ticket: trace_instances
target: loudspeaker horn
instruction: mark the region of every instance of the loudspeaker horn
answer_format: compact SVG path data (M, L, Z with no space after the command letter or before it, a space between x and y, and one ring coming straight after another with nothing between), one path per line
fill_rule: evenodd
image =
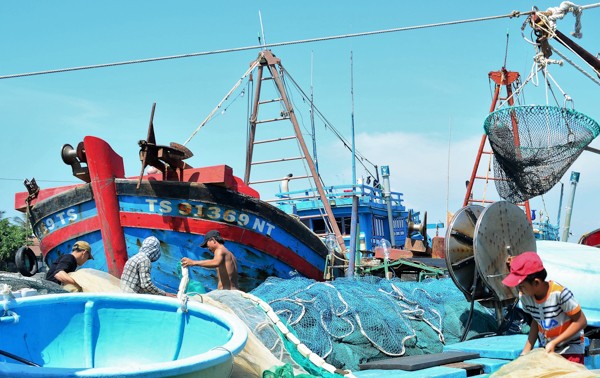
M408 221L408 227L409 235L414 232L417 232L423 236L424 240L426 240L427 234L427 212L424 213L423 221L419 224L415 224L413 221L412 216L412 212L413 211L409 210L409 214L407 219Z
M79 160L77 156L77 151L69 144L64 144L61 151L61 157L64 163L68 165L72 165L79 162Z

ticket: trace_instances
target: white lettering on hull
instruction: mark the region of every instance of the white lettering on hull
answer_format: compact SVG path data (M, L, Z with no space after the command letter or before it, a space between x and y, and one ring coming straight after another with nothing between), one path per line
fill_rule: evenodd
M130 202L126 201L121 204L121 210L139 212L156 213L164 215L179 216L207 219L214 221L222 221L228 223L233 224L270 236L275 228L275 226L267 221L237 210L224 208L214 205L209 205L198 203L181 202L172 200L163 200L152 198L139 198L138 202ZM79 212L78 207L74 207L51 215L42 220L36 227L35 233L39 236L45 235L59 228L79 220L83 217Z
M145 199L148 212L177 216L182 216L207 219L215 221L221 221L238 225L266 235L270 236L275 228L274 225L266 221L252 216L246 213L231 209L225 209L219 206L213 205L208 206L204 204L195 204L187 202L181 202L169 200Z

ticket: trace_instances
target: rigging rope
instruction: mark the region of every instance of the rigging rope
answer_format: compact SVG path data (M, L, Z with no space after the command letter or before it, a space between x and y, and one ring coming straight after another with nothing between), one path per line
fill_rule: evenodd
M330 128L334 134L343 144L347 149L351 150L351 145L343 136L328 120L323 114L310 99L300 86L289 73L284 69L287 75L305 100L312 104L314 108L315 112L319 117L325 123L326 127ZM359 162L368 173L375 177L375 175L363 164L363 160L369 162L373 167L377 166L358 151L356 151L356 155L360 158Z
M594 77L571 60L568 58L566 56L556 49L554 47L550 46L551 49L556 53L563 59L573 66L573 67L579 71L591 80L598 85L600 85L600 81Z
M233 87L218 104L205 119L196 129L184 143L183 145L185 146L206 123L210 121L216 112L229 97L239 86L243 81L258 65L260 63L257 59L236 83Z
M477 22L487 21L504 18L511 18L533 13L533 11L524 12L514 11L509 14L445 22L413 26L388 29L366 32L353 33L334 36L322 37L300 40L258 45L193 53L125 61L75 67L15 74L5 75L0 76L0 80L5 79L59 73L74 71L118 66L177 59L234 52L300 44L326 41L383 34L413 30ZM596 5L600 6L600 3Z
M555 33L557 19L562 19L568 12L572 12L576 18L576 22L575 31L570 34L577 38L581 38L582 35L580 31L581 27L580 21L580 17L583 10L600 6L600 3L583 6L578 6L565 0L558 8L550 8L544 12L534 12L543 22L536 23L534 28L543 31L546 35L546 39L554 38L572 53L577 56L581 56ZM548 48L555 52L596 84L600 85L600 82L594 78L588 73L549 44L546 44ZM547 58L546 51L540 51L535 58L540 64L549 63L557 63L562 65L562 62L552 60ZM539 43L531 41L524 37L523 32L525 25L530 22L530 15L521 28L524 40L536 46L541 50ZM596 72L595 68L588 62L582 58L586 64Z

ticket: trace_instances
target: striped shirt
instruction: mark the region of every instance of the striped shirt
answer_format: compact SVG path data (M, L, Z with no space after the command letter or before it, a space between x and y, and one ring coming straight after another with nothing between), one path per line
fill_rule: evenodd
M549 289L546 297L538 301L534 297L522 294L520 299L523 310L531 315L536 321L538 325L538 332L542 347L564 332L572 322L570 316L574 315L581 311L581 307L570 290L553 281L549 281ZM571 338L564 341L556 347L555 351L560 354L584 354L584 338L583 330L581 330Z

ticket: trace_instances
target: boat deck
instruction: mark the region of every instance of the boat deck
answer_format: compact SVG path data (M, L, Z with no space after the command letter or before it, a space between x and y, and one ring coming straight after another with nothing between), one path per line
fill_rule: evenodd
M375 274L379 273L384 274L385 270L393 271L394 275L400 278L408 276L413 280L421 281L426 278L439 278L446 275L447 271L445 259L421 257L414 257L410 258L401 258L389 261L387 265L384 263L363 265L363 274Z
M445 346L444 352L430 355L400 357L378 361L374 363L361 365L361 370L353 373L357 378L368 378L383 377L388 378L399 377L404 378L433 377L455 378L470 377L485 377L499 369L519 356L525 343L528 335L520 335L497 336L481 338ZM600 369L600 355L585 356L585 366L589 369ZM457 355L471 356L474 354L480 357L455 360ZM440 365L432 366L428 362L428 358L434 363L439 360ZM429 366L418 370L412 367Z

